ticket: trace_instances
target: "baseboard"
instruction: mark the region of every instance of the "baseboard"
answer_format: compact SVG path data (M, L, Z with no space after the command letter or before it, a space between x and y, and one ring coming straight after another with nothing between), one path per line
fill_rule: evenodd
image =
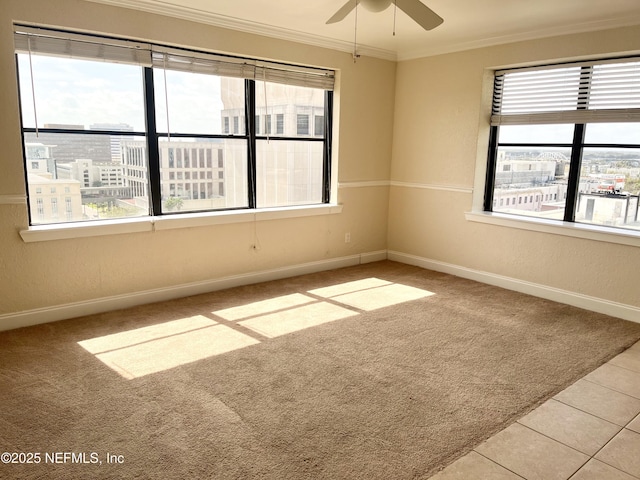
M360 263L362 264L369 263L386 260L387 258L387 250L382 250L378 251L366 253L360 255Z
M413 255L395 251L376 251L329 259L238 275L121 295L0 315L0 331L8 330L126 308L156 302L170 300L240 286L373 262L387 259L453 275L586 309L623 319L640 323L640 308L520 280Z
M450 274L503 288L570 305L638 323L640 323L640 308L630 305L618 303L603 299L542 285L464 267L395 251L388 251L387 259L428 269Z
M245 285L274 280L383 260L387 258L387 250L382 250L301 264L231 276L210 280L107 297L7 314L0 315L0 331L8 330L110 311L151 303L179 298Z

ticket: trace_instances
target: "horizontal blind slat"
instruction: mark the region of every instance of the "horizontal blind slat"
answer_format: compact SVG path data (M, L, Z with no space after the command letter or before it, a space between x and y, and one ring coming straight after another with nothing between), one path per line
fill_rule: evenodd
M16 26L14 30L14 37L15 49L17 53L30 53L98 61L105 61L146 66L151 66L151 54L150 45L142 43L84 35L52 31L44 29L21 27Z
M594 123L640 122L640 108L636 109L620 109L584 110L577 110L557 112L531 112L523 114L511 115L503 115L495 114L491 116L491 125L527 125L550 124Z
M494 84L494 89L491 125L539 123L576 123L628 121L640 121L640 63L637 58L615 63L607 60L602 62L584 62L578 65L543 67L521 71L508 71L497 74Z
M258 80L329 90L334 90L335 74L333 70L268 62L204 52L200 52L138 42L84 34L51 30L44 28L14 25L15 52L20 53L30 53L130 64L198 73Z
M258 66L256 73L256 80L264 80L268 82L286 84L295 86L329 90L334 90L334 76L333 72L326 71L310 72L304 72L292 70L287 70L264 66Z
M334 71L307 67L301 67L290 65L274 64L258 61L252 61L230 57L221 56L213 54L185 52L161 48L154 48L152 58L154 67L199 73L242 78L260 81L264 79L268 82L330 90L334 90L335 75Z

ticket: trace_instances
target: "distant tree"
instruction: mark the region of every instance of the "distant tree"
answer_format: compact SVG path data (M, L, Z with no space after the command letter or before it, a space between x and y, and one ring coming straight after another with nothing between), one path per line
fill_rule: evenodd
M173 211L175 210L180 211L183 205L183 199L178 197L169 197L164 203L164 208L168 211Z
M636 195L640 193L640 179L638 178L632 178L628 175L627 177L624 190Z

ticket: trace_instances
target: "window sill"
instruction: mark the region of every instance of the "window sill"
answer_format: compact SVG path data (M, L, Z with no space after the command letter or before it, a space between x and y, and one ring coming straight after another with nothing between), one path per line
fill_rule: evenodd
M625 230L603 226L566 222L562 222L529 217L521 217L512 215L490 212L467 212L464 217L469 221L552 234L631 246L640 247L640 231Z
M111 220L80 222L64 224L33 226L20 231L20 235L25 243L122 234L146 232L227 224L284 219L342 213L342 205L334 204L322 204L288 207L197 213L190 213L153 217L132 218Z

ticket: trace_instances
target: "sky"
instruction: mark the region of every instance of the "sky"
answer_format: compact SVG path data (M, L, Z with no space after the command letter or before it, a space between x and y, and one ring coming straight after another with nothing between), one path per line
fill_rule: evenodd
M31 60L35 81L32 88L29 55L19 54L19 65L21 99L24 127L35 127L35 114L40 128L47 124L82 124L86 128L95 123L129 124L137 131L145 132L142 68L138 66L37 55L32 55ZM220 79L216 76L154 69L154 78L156 90L156 119L158 131L167 131L167 122L172 133L221 134L221 111L224 107L222 100ZM500 142L527 143L572 143L573 125L541 125L537 126L501 126ZM587 125L586 142L601 143L640 144L640 123L601 123ZM242 79L231 84L240 91L243 87ZM33 102L34 95L38 110L34 113ZM167 116L166 97L169 105ZM168 85L165 91L165 77Z
M500 135L499 142L504 143L572 143L574 124L552 124L550 125L539 125L505 126L500 127ZM585 143L635 144L640 146L640 123L593 123L587 125L585 136Z
M34 55L30 56L35 80L32 88L29 55L21 54L19 60L21 101L24 127L35 127L33 100L35 94L38 127L43 128L45 124L64 124L83 125L87 128L93 123L129 124L137 131L145 132L144 102L142 68L138 66ZM172 71L166 71L167 87L165 98L165 74L163 70L155 70L157 130L165 132L167 123L166 96L169 104L169 124L173 133L220 133L222 103L219 78L210 75L188 74Z

